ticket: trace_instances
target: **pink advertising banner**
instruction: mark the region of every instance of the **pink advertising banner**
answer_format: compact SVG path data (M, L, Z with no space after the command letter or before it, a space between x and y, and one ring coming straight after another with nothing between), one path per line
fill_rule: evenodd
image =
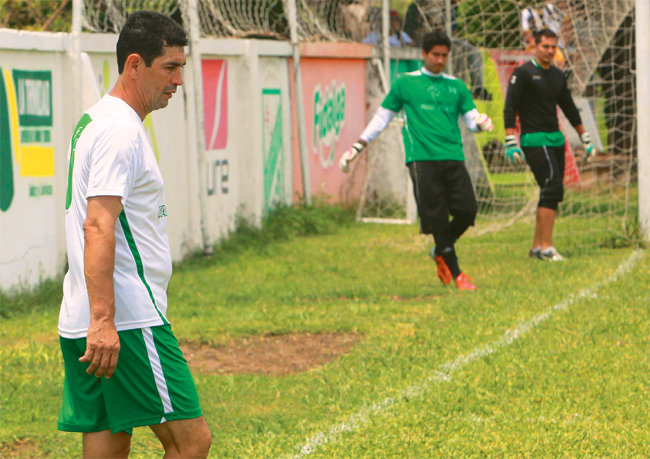
M305 121L308 149L308 157L312 197L325 195L337 202L346 202L359 195L363 177L364 161L358 161L350 174L345 174L337 167L341 154L355 142L365 127L366 119L366 99L365 95L366 61L360 58L319 58L303 57L301 61L301 69L305 110ZM295 109L295 103L293 109L293 144L294 160L293 173L294 195L303 193Z
M206 150L218 150L226 148L228 137L228 109L227 60L204 59L202 64L203 98L205 130L204 128Z

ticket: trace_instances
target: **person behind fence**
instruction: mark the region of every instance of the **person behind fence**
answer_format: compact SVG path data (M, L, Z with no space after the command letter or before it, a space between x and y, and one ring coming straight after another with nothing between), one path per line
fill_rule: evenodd
M389 47L396 47L413 44L412 40L407 33L401 30L401 19L398 11L391 9L389 13L389 22L390 26L389 43ZM361 41L365 44L381 44L380 34L375 31L380 29L380 25L378 20L373 21L373 22L374 29ZM376 19L380 19L381 15L376 15Z
M557 46L557 35L549 29L543 29L535 33L536 46L534 50L535 58L515 69L509 81L504 111L504 120L506 132L505 145L506 159L512 164L526 160L540 188L540 194L536 216L536 225L532 246L529 252L530 257L545 260L559 261L564 259L553 246L553 231L558 205L563 200L564 192L563 182L565 161L565 139L559 128L557 113L557 105L561 108L571 124L580 135L588 160L592 159L595 152L589 136L582 124L580 115L571 96L564 73L552 64ZM516 118L518 114L521 130L519 148L516 137Z
M469 129L474 132L489 131L494 127L488 116L478 112L468 88L463 81L443 73L451 46L450 38L441 29L425 34L422 40L422 56L425 66L420 70L399 76L392 85L388 94L357 142L340 157L339 166L345 173L349 171L350 164L366 146L384 130L395 115L403 109L405 114L404 140L407 166L412 180L422 233L433 235L435 245L429 253L436 263L438 276L445 286L453 280L458 288L464 290L475 290L477 285L460 269L454 245L467 228L473 225L478 207L470 177L464 163L464 156L458 118L462 116Z
M551 0L547 0L543 8L539 11L532 6L528 6L522 9L520 22L522 35L525 49L530 52L534 52L536 45L534 36L535 32L547 28L554 32L558 37L558 44L554 58L554 64L562 69L566 65L566 61L564 49L564 43L560 36L562 27L567 17L560 9L555 6Z
M142 121L148 113L165 107L183 81L182 69L186 61L184 48L188 42L184 30L169 17L150 11L139 11L129 16L117 40L118 78L114 88L81 117L71 138L66 199L66 232L69 269L64 280L58 328L65 372L62 403L57 426L62 431L82 432L83 457L128 457L133 427L149 425L165 449L165 457L207 457L211 443L211 433L203 416L192 376L166 316L167 300L166 291L172 267L167 230L167 211L161 173Z

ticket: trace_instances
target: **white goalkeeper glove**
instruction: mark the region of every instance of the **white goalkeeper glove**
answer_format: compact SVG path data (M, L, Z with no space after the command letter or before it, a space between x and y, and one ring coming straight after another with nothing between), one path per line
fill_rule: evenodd
M518 145L517 140L515 135L507 135L505 138L505 154L507 161L514 165L515 164L522 163L525 157L522 151Z
M585 150L586 158L588 162L592 161L595 156L595 150L594 146L591 141L589 134L586 131L580 135L581 141Z
M363 144L359 142L355 142L348 150L343 153L339 162L339 167L344 173L348 173L350 164L363 150L365 148Z
M493 130L494 126L492 121L488 116L487 114L479 113L479 114L476 119L477 126L481 132L489 132Z

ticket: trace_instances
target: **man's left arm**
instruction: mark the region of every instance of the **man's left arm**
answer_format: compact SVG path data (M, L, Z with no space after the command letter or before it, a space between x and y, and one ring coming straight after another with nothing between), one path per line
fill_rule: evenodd
M563 88L558 99L558 104L569 121L579 135L586 153L587 160L590 161L594 158L595 149L588 133L584 128L581 119L579 111L576 106L565 80L564 83Z
M461 99L459 105L459 110L462 115L464 121L469 130L476 133L481 132L488 132L494 129L493 123L487 114L481 113L477 109L470 92L468 88L461 81Z
M492 131L494 127L492 121L487 114L481 113L475 108L463 114L463 119L469 130L476 133Z

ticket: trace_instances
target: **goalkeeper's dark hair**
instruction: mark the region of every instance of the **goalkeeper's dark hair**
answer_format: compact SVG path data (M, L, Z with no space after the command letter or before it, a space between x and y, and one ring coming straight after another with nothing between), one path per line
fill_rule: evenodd
M448 36L443 30L438 29L424 35L422 39L422 50L427 54L434 46L441 45L446 46L450 51L451 47L451 41Z
M534 39L536 44L540 44L542 37L551 38L557 40L558 38L557 34L550 29L548 28L544 28L540 30L535 32L534 33Z
M148 68L155 58L163 54L163 48L169 46L186 46L188 42L187 35L181 26L168 16L152 11L138 11L129 15L125 24L120 33L116 47L118 70L119 74L122 74L127 57L131 54L137 54L141 56Z

